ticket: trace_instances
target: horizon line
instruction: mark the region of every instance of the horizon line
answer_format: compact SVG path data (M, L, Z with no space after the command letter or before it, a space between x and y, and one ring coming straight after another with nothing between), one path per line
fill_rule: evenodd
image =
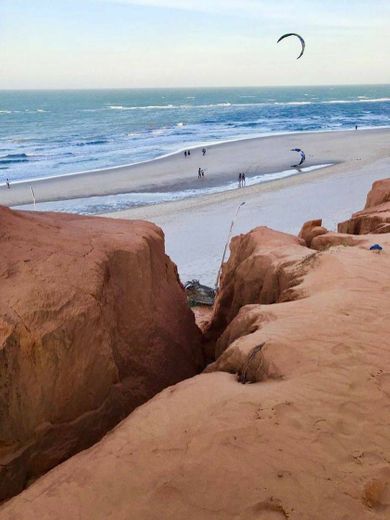
M56 87L44 87L22 88L0 88L0 92L13 92L17 91L21 92L48 91L89 91L93 90L97 91L112 90L177 90L181 89L186 90L216 89L265 88L296 88L319 87L349 87L358 86L362 87L377 86L390 86L390 82L388 83L339 83L319 84L321 83L298 85L249 85L229 86L225 85L217 86L161 86L157 87L151 86L129 87Z

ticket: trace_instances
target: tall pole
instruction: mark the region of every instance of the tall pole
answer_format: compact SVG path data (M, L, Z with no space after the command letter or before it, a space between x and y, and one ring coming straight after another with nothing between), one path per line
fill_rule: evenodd
M217 276L215 286L215 290L218 291L219 281L223 264L225 260L225 258L232 233L235 221L242 206L246 204L246 202L242 202L238 207L235 215L231 223L226 243L224 249L221 262L219 268Z

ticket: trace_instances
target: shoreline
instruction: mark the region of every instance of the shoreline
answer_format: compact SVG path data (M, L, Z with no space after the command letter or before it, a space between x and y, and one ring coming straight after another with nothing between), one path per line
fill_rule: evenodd
M39 181L54 180L58 180L65 177L88 175L94 173L109 172L124 168L131 168L145 165L178 155L182 154L187 150L194 151L204 147L209 148L213 148L222 145L233 143L283 136L306 134L318 134L341 133L355 132L355 128L347 128L349 129L318 130L282 132L262 133L251 136L239 137L230 139L226 139L222 141L204 141L152 158L147 159L140 161L90 170L83 170L55 175L51 176L39 177L28 179L22 179L13 181L12 185L27 184L35 183ZM358 131L390 130L390 125L384 125L373 127L360 127ZM0 183L0 187L4 187L6 183Z
M323 226L331 230L336 230L338 222L348 219L350 215L364 207L366 195L375 181L390 177L390 156L388 151L384 148L364 161L348 161L312 172L308 175L297 175L244 188L195 198L130 209L123 211L107 213L101 216L113 218L150 221L161 227L165 235L167 253L177 265L180 278L184 284L187 280L198 279L205 285L214 286L215 281L230 226L239 205L245 202L234 224L233 236L247 232L258 226L265 226L296 235L305 221L323 218Z
M37 203L36 205L31 204L16 206L11 206L15 209L28 211L67 212L86 215L100 215L107 212L114 213L145 207L155 206L183 201L191 199L200 199L212 195L216 195L237 190L237 179L226 184L209 184L209 188L185 189L180 191L180 184L175 185L177 191L159 191L155 190L121 194L93 196L89 197ZM296 176L305 175L334 166L333 163L308 166L300 168L292 168L279 172L269 173L248 178L244 188L266 184Z
M301 147L305 150L307 158L305 167L315 164L342 163L374 147L390 135L390 128L353 131L340 131L297 133L243 139L221 143L208 147L206 157L202 156L201 147L194 148L190 158L185 159L180 151L163 158L156 159L127 167L123 166L80 174L72 174L35 181L28 181L12 184L10 191L4 186L0 186L0 204L8 206L18 206L32 203L31 187L33 187L37 203L45 202L140 192L175 191L198 188L197 171L199 167L205 169L206 175L203 185L207 187L224 184L236 180L239 172L244 171L248 177L271 174L289 169L296 157L290 148Z

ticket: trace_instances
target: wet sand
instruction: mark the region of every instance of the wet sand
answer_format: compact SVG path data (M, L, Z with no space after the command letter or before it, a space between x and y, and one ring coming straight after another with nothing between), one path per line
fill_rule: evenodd
M10 206L32 203L31 186L37 202L42 202L103 195L144 191L176 191L189 189L205 188L226 184L237 178L240 171L245 172L248 178L252 176L284 171L297 161L297 154L290 152L291 148L299 147L305 150L307 159L305 166L309 166L321 164L372 160L385 152L390 137L390 129L377 129L341 132L301 133L255 138L218 144L207 147L207 155L203 156L201 147L192 149L190 158L185 158L182 151L159 159L133 165L43 179L11 183L11 190L4 185L0 185L0 204ZM198 168L203 168L207 174L201 182L198 178Z
M113 213L106 215L115 218L144 219L154 222L164 230L167 252L178 266L179 273L183 282L192 279L200 279L204 284L214 285L230 225L240 203L245 202L236 219L232 235L247 232L257 226L265 225L289 233L298 233L304 221L323 217L324 225L331 230L336 230L337 223L344 220L364 206L366 195L374 181L390 177L390 160L389 153L379 153L380 158L371 161L371 151L359 161L353 160L307 174L233 191L192 199Z

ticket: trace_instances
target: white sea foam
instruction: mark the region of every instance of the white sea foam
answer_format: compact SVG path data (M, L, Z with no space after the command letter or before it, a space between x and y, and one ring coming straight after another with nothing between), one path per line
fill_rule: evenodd
M156 129L152 131L152 135L156 136L161 135L162 135L169 129L165 128L158 128L160 129Z
M160 105L138 106L130 106L114 105L110 105L108 108L112 110L121 110L125 111L130 110L152 110L169 109L178 108L177 106L173 105Z
M320 102L320 104L344 104L363 103L372 103L389 102L390 98L385 97L383 98L365 98L359 97L358 99L346 100L329 100Z
M294 106L305 105L309 105L313 104L313 102L307 101L294 101L290 102L274 102L273 105L284 106Z
M24 112L32 114L39 113L46 113L47 111L43 109L25 109Z
M313 105L342 104L365 103L370 103L389 102L390 98L385 97L381 98L371 98L359 96L358 98L354 99L330 100L318 101L314 99L310 101L294 101L282 102L278 101L270 102L246 103L236 103L224 102L212 104L187 104L173 105L174 104L165 105L128 106L118 105L109 105L107 109L114 110L162 110L185 109L225 108L237 108L281 106L298 106Z

